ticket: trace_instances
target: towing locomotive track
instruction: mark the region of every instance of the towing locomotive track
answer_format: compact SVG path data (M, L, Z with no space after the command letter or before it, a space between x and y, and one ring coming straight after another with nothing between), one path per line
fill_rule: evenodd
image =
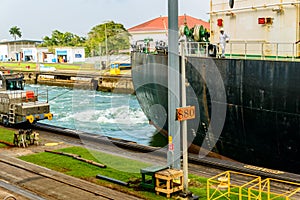
M190 171L197 175L202 175L206 177L213 176L220 172L229 170L234 171L260 176L263 178L270 178L282 180L292 182L300 183L300 175L292 173L271 169L256 166L248 165L243 163L226 160L221 160L216 158L200 156L196 154L189 153L188 159ZM145 153L151 153L149 160L155 159L157 165L160 161L160 163L166 163L167 147L154 147L142 145L136 143L131 141L115 138L107 137L102 135L86 133L86 132L65 128L54 126L39 123L35 123L37 124L32 125L34 129L38 130L42 130L53 133L57 134L59 136L65 136L68 138L72 138L80 141L81 144L88 143L87 145L91 147L92 144L108 146L113 146L119 148L118 151L120 151L120 148L129 152L134 152L143 153L142 157L141 159L145 158L147 160ZM201 168L202 172L198 170Z
M79 199L84 196L88 199L139 199L139 198L120 192L98 185L90 183L86 181L75 178L41 167L22 161L18 159L0 155L0 163L1 169L3 169L0 173L0 179L13 184L9 184L19 189L11 192L19 194L25 198L34 199L64 199L66 198Z

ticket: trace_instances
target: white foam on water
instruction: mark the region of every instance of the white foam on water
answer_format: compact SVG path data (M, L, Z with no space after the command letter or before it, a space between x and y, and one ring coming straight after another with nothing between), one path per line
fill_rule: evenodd
M48 86L31 85L27 88L32 88L41 90L48 89L48 98L52 100L50 102L51 111L54 115L52 122L47 120L39 121L42 123L74 129L81 131L97 134L101 134L112 137L129 140L145 145L149 144L151 138L155 131L155 128L149 124L147 119L134 96L125 94L120 94L106 93L94 91L82 90L70 90L69 88Z

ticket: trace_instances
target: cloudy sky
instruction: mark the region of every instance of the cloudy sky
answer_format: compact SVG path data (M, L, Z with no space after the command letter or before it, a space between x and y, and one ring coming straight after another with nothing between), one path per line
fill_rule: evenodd
M12 37L9 33L9 29L14 26L18 26L21 30L22 34L22 39L40 39L45 36L51 36L52 30L58 30L62 32L70 32L84 37L94 26L110 20L123 24L127 29L139 24L160 16L166 16L168 12L167 8L168 0L1 0L0 25L0 40L7 39L11 41ZM185 14L208 21L209 17L208 13L209 9L209 0L179 0L179 15Z

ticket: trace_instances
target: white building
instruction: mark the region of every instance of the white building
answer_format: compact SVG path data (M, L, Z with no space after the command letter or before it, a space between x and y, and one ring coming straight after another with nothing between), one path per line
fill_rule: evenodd
M48 52L48 48L22 48L22 55L23 53L22 60L24 62L46 62Z
M3 62L8 61L8 50L7 45L1 44L0 47L0 61L5 61Z
M71 63L84 62L85 60L85 51L84 47L63 47L59 48L55 48L55 53L56 61L60 63Z
M211 39L212 43L218 43L219 39L219 32L220 28L224 28L225 32L230 36L230 41L226 48L226 52L229 53L241 55L249 55L280 56L300 56L300 0L254 0L250 1L240 0L231 1L225 0L211 0L210 21ZM234 2L234 4L230 6L230 2Z
M24 56L23 53L22 49L25 48L36 48L38 44L42 43L42 41L32 40L16 40L12 41L4 41L0 42L0 61L22 61Z
M46 63L61 62L69 63L84 62L85 60L85 52L84 47L66 47L56 48L54 54L49 52L48 48L42 48L36 47L43 42L42 41L32 40L16 40L12 41L4 41L0 42L0 62L12 61L33 62L48 62Z

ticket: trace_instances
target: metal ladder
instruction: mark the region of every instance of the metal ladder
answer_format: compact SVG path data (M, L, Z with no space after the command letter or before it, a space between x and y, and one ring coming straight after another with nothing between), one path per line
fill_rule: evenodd
M10 124L14 124L15 122L15 113L16 105L14 104L10 104L9 109L9 122Z

